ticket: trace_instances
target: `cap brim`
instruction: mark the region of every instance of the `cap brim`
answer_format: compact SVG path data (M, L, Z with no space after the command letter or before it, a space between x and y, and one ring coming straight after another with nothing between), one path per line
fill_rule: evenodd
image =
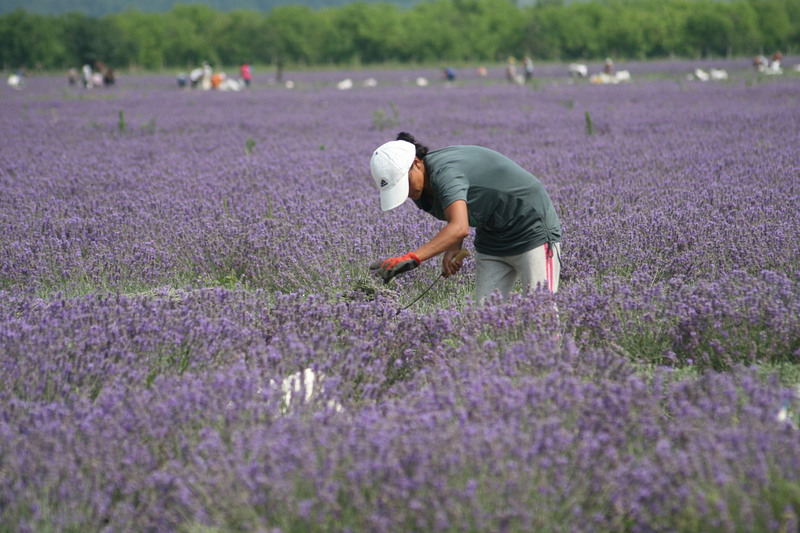
M381 191L380 194L381 207L382 211L389 211L403 204L408 197L409 191L409 180L401 178L393 187Z

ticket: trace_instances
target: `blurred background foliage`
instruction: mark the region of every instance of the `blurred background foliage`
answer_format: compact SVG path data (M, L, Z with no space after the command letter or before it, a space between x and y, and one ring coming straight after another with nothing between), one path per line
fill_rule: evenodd
M134 9L94 17L77 11L47 15L20 9L0 15L0 65L6 69L65 69L99 61L116 68L143 68L149 70L193 68L205 60L218 67L248 62L259 65L331 66L390 63L428 63L440 61L503 61L510 56L529 55L537 60L590 60L609 56L621 59L727 57L796 52L800 43L800 0L593 0L582 2L544 0L528 5L507 0L428 0L408 6L399 3L358 1L320 9L307 4L280 5L268 10L244 9L224 11L202 4L176 4L164 13Z
M0 14L13 11L19 8L23 8L29 11L44 14L61 14L73 11L78 11L91 16L101 16L109 14L122 12L132 7L144 12L165 12L180 4L201 4L220 11L248 10L263 11L268 11L281 5L300 4L315 8L336 7L348 3L352 0L68 0L1 0L0 5ZM404 7L410 7L421 0L388 0L392 3ZM533 3L537 0L524 0L526 2ZM566 0L569 1L585 1L583 0Z

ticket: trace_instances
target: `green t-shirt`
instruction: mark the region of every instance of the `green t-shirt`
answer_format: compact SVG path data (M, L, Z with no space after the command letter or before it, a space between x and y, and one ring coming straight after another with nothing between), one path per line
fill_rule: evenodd
M474 245L479 252L497 256L519 255L545 243L561 242L561 224L551 200L543 185L536 177L502 154L484 147L462 145L449 147L429 152L424 161L433 190L433 196L424 194L419 200L414 200L417 206L441 220L445 220L444 211L453 201L466 200L470 225L476 228Z

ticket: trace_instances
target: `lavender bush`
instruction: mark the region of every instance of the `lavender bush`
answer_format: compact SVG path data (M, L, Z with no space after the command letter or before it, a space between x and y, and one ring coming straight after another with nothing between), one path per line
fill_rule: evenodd
M61 78L31 77L22 91L1 90L0 145L0 531L797 531L800 508L800 447L796 385L800 340L798 82L788 58L785 76L761 78L740 62L720 63L732 76L714 84L687 80L696 63L631 64L633 82L605 87L565 78L557 65L541 68L535 85L508 85L497 68L487 79L470 73L444 84L435 70L297 73L292 91L258 76L251 90L235 93L181 90L166 76L126 76L111 90L69 88ZM546 182L564 227L561 290L556 296L539 291L475 305L471 298L472 264L404 310L440 273L434 261L384 287L367 270L371 260L412 250L442 226L410 205L382 214L368 171L368 154L404 128L434 148L457 143L483 144L508 154ZM356 82L348 92L335 87L344 76Z

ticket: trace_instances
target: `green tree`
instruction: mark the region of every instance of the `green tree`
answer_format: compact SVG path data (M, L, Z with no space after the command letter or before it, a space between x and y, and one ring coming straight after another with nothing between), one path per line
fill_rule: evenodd
M81 13L69 12L54 19L54 26L58 28L57 37L60 47L58 61L60 65L52 66L72 67L88 64L94 67L98 61L108 65L126 65L129 61L129 53L125 50L129 43L125 39L117 24L117 19L113 17L105 17L97 19L91 18Z
M685 41L692 49L697 57L710 56L727 56L730 51L730 43L733 37L734 27L733 22L718 8L718 4L704 0L699 2L686 19L684 34Z
M470 46L468 59L481 60L502 60L510 55L517 56L526 52L523 45L524 31L524 21L520 15L520 11L511 0L473 0L468 3L462 0L455 6L472 4L469 9L463 8L462 16L466 17L474 34L465 37Z
M567 58L583 58L583 59L605 55L605 51L597 49L597 44L600 40L598 17L598 11L594 5L586 4L574 4L569 8L563 11L556 22L560 37L560 45L561 53Z
M166 64L165 55L167 48L168 36L167 17L161 14L151 13L143 13L136 10L130 10L122 14L114 17L116 25L130 44L128 53L129 65L142 67L155 70L163 68Z
M49 67L57 63L63 55L63 48L57 38L52 18L28 13L23 10L16 10L0 18L0 66L10 69L19 68L31 68L39 65Z
M372 4L361 1L357 1L343 6L335 10L333 21L338 33L343 37L341 46L337 47L340 60L370 63L374 63L400 58L406 35L399 10L395 5L383 2Z
M451 1L447 0L434 0L416 5L409 13L407 23L412 30L413 38L409 43L413 61L422 62L455 60L470 55L464 50L469 48L467 41L470 37L470 28L465 26L463 21L459 16Z
M254 63L349 64L391 61L432 62L499 60L529 54L536 58L562 60L599 59L609 55L625 58L770 54L778 49L789 54L800 45L800 0L587 0L583 1L543 0L534 3L510 0L424 0L403 11L395 3L360 0L339 7L316 10L304 5L284 5L267 12L249 11L222 12L206 5L180 4L163 14L135 11L95 18L76 12L53 16L37 15L18 10L0 16L0 63L6 68L28 67L65 68L99 60L114 67L137 66L155 70L166 66L189 68L208 60L217 68L236 65L243 61Z
M322 46L324 42L325 30L320 17L311 9L305 6L295 5L286 5L278 7L271 11L267 17L267 30L271 35L271 53L273 57L273 63L290 61L305 64L316 64L323 55Z
M763 52L768 53L777 50L788 50L790 46L790 37L798 32L797 25L793 26L790 14L793 8L792 3L781 0L751 0L750 5L757 15L761 38L760 47Z
M637 5L640 17L639 21L642 26L642 31L645 37L645 48L644 53L646 57L662 57L687 54L689 49L682 40L687 16L690 6L685 0L673 0L666 2L659 0L641 0Z
M635 4L628 2L613 2L599 13L596 36L601 46L590 46L590 56L604 55L645 58L646 54L648 37L646 33L649 20L645 13Z
M563 5L543 5L537 4L531 8L527 8L523 17L524 23L522 41L522 47L534 56L544 59L561 59L562 55L559 22L565 9Z
M242 11L230 11L219 31L215 43L218 57L223 65L237 65L243 62L269 62L268 54L264 52L264 48L267 44L266 34L267 30L265 19L260 13L253 11Z
M227 14L218 12L206 6L197 4L179 4L166 14L167 22L165 28L165 41L170 44L171 57L165 53L165 61L174 64L176 59L180 60L183 65L196 65L206 61L218 66L222 62L219 52L221 44L225 37L225 29L229 18Z
M732 55L750 55L758 50L761 40L761 33L758 26L759 22L758 15L749 3L741 1L725 4L724 9L726 15L732 23L734 27L729 43L729 49Z

